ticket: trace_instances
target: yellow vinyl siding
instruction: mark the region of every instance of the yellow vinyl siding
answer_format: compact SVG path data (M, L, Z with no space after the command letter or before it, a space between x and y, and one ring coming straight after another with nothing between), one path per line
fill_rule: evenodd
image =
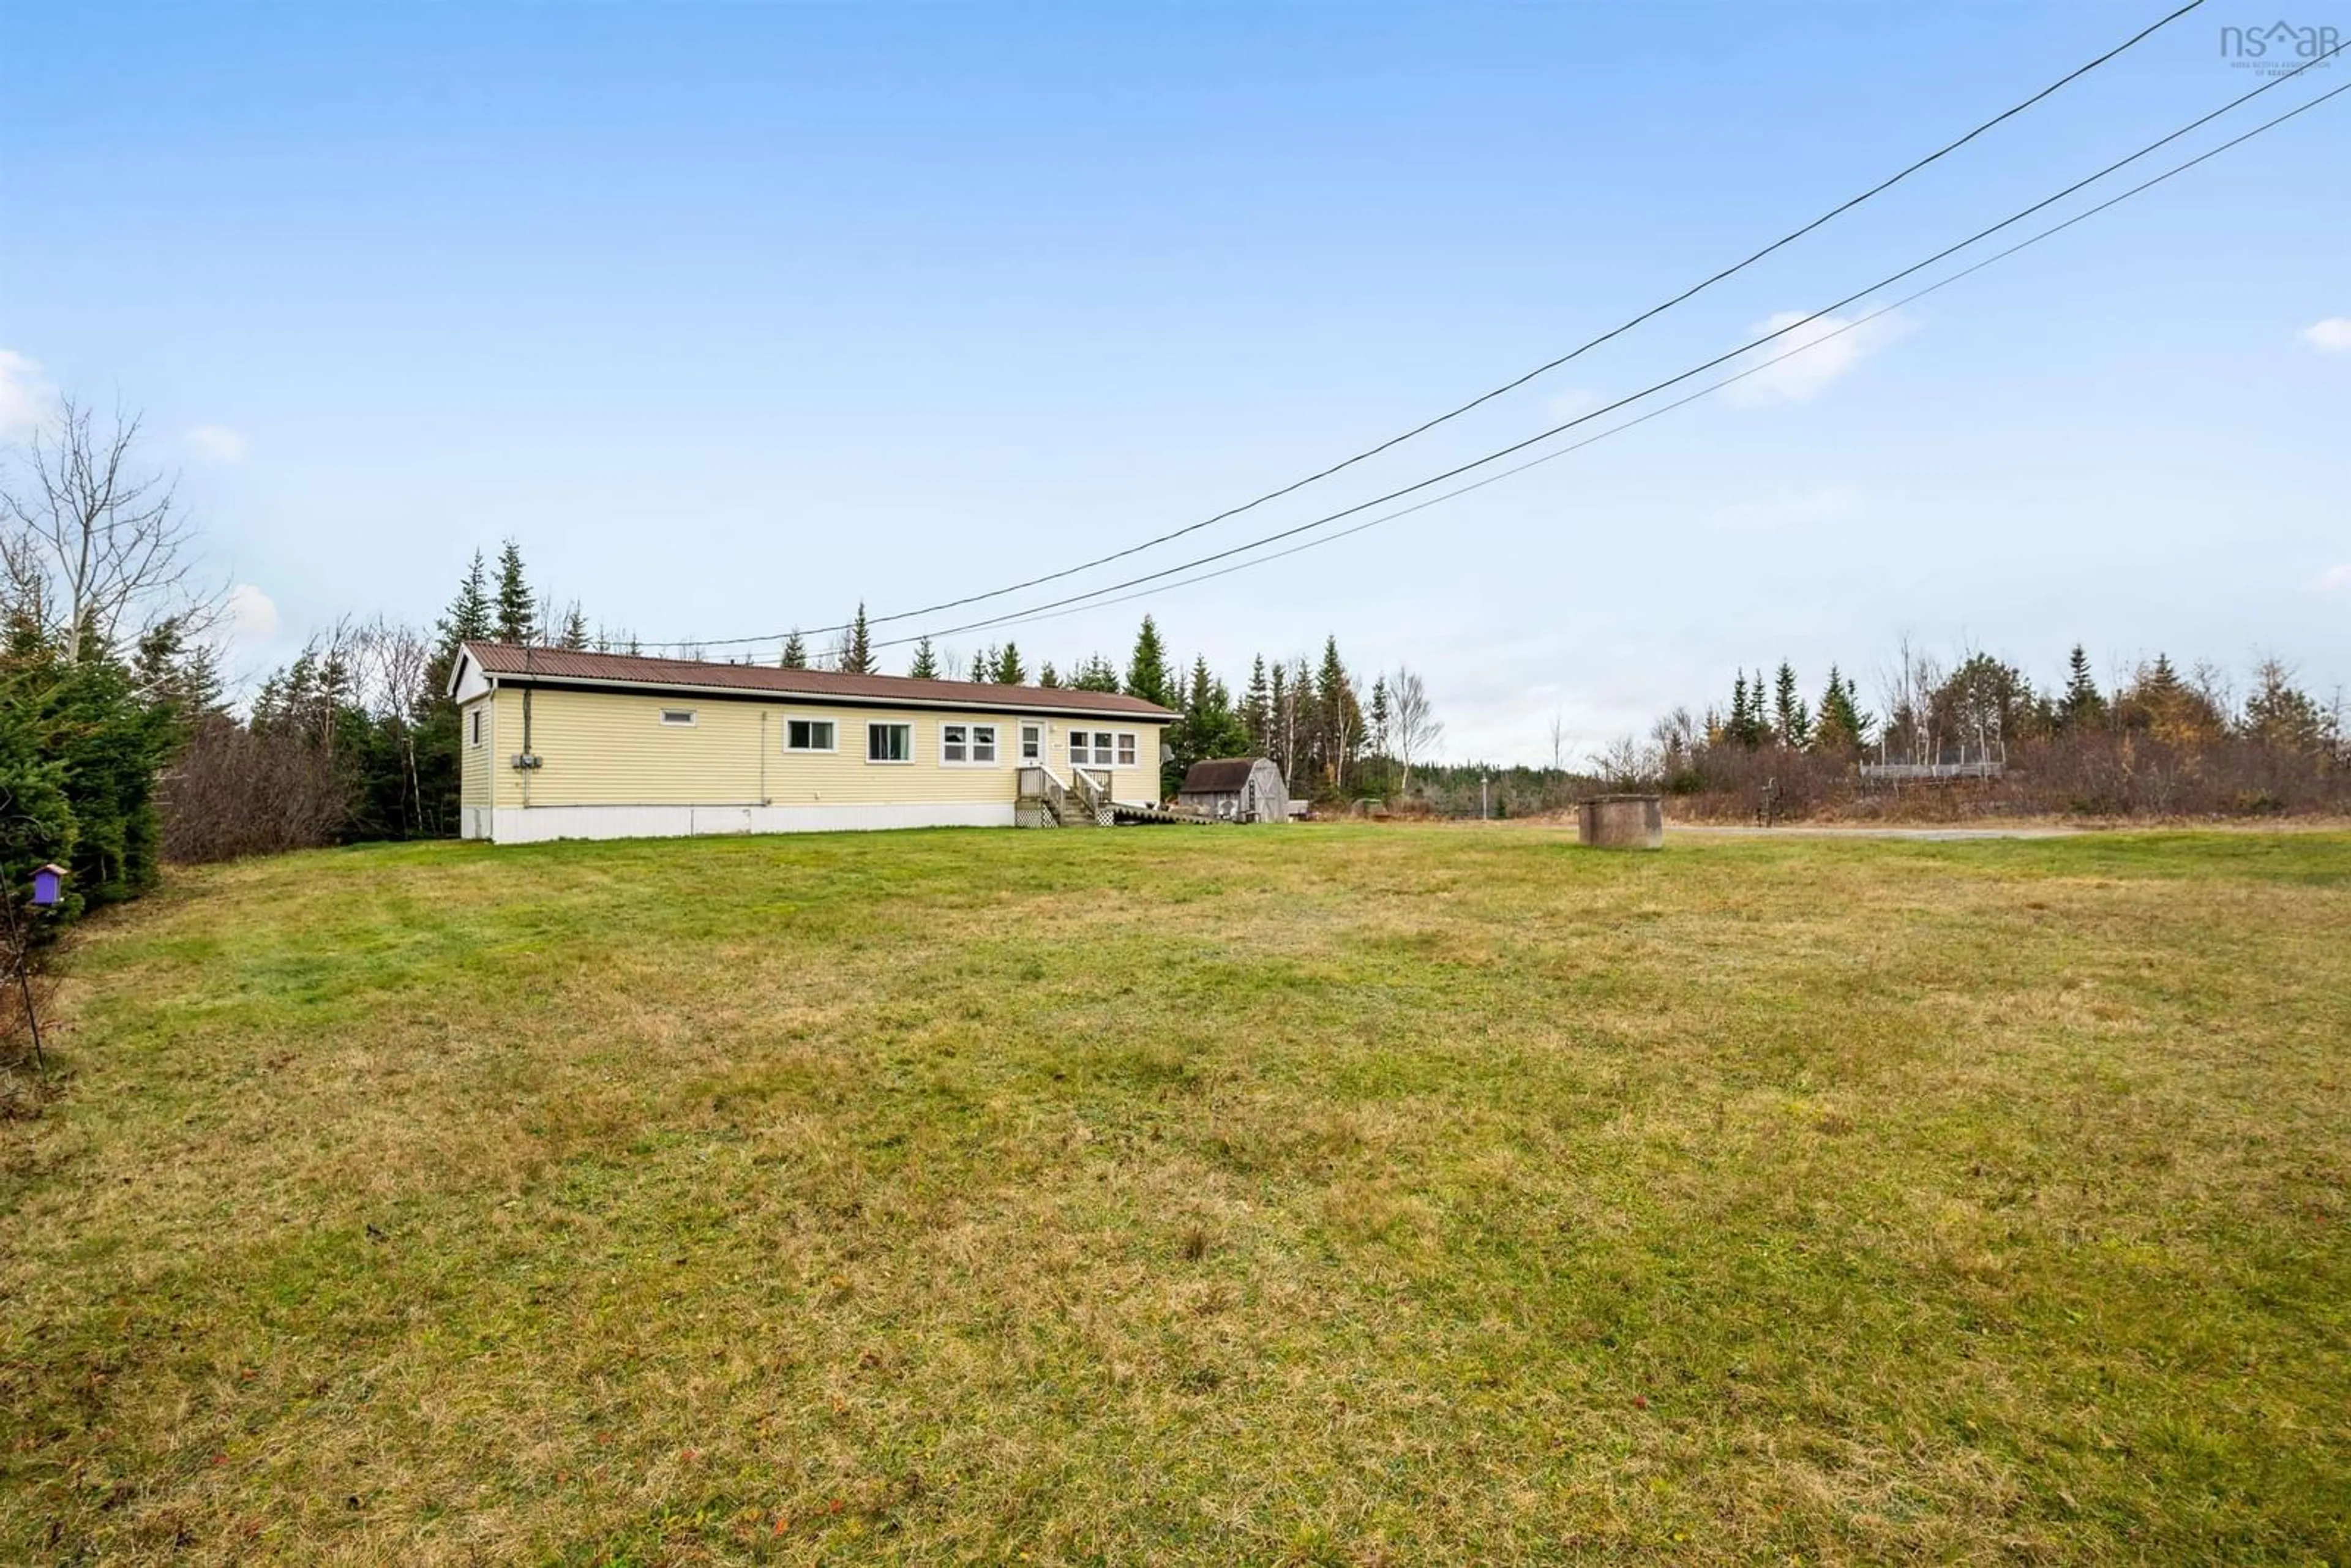
M531 749L542 765L526 775L507 764L522 748L522 691L502 686L495 695L494 731L501 751L494 768L497 806L850 805L1010 802L1017 798L1019 727L1026 721L1048 727L1044 761L1064 780L1069 777L1068 734L1080 721L973 710L901 710L672 695L643 695L538 688L532 693ZM1158 799L1159 723L1083 720L1083 727L1134 731L1138 740L1137 767L1113 768L1113 797L1144 802ZM942 765L939 727L956 723L996 726L998 759L992 766ZM867 725L872 721L912 726L913 760L906 764L865 761ZM791 717L834 722L839 750L832 755L785 751L786 721ZM693 710L692 726L664 725L664 708Z
M461 787L461 807L482 808L491 806L492 765L491 752L495 742L495 726L488 717L489 699L484 696L460 710ZM474 713L478 710L485 713L485 735L478 745L471 739Z

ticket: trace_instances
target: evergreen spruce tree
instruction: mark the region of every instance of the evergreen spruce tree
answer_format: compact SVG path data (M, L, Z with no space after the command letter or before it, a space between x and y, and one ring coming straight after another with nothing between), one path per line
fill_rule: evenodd
M36 867L53 859L71 868L65 904L52 919L68 919L84 907L136 896L157 881L162 833L155 796L160 776L187 728L172 703L141 690L139 672L105 649L88 646L75 659L24 610L9 615L0 662L0 793L11 813L8 833L0 838L0 891L16 897ZM159 646L148 651L159 664L171 657Z
M2332 747L2331 716L2306 694L2293 685L2292 672L2275 658L2262 660L2255 672L2256 688L2244 703L2241 728L2245 737L2282 752L2323 754Z
M1024 665L1015 643L1008 641L996 656L992 678L996 684L1012 685L1025 685L1027 678Z
M797 628L788 635L780 652L778 664L780 668L799 670L808 668L808 654L804 639Z
M1114 693L1121 690L1121 679L1116 667L1106 656L1097 653L1092 655L1080 667L1073 684L1075 689L1093 692Z
M1776 738L1784 747L1800 749L1809 743L1812 727L1811 716L1798 693L1796 674L1790 664L1784 660L1778 669L1775 680L1774 717Z
M502 549L493 605L495 636L500 643L519 645L535 642L538 628L534 601L527 581L523 562L517 541L508 538Z
M1041 687L1049 689L1061 687L1061 680L1054 664L1049 661L1041 665L1038 677L1038 685Z
M495 628L488 592L486 563L481 551L476 550L451 606L436 625L442 639L442 651L444 661L453 659L457 646L465 642L489 640Z
M1266 663L1261 653L1254 657L1250 679L1244 702L1243 717L1249 737L1249 749L1253 755L1266 755L1271 705L1271 696Z
M1375 679L1369 715L1370 726L1369 744L1373 755L1385 755L1389 717L1388 690L1384 674Z
M1349 767L1361 748L1364 737L1363 718L1353 685L1336 644L1335 634L1329 634L1313 685L1320 758L1324 775L1334 789L1344 789Z
M1177 721L1169 727L1162 789L1170 794L1179 788L1184 775L1194 762L1243 754L1249 739L1240 718L1234 711L1229 689L1211 674L1204 656L1196 657L1190 670Z
M1125 673L1124 688L1126 695L1171 709L1178 706L1178 697L1168 672L1165 648L1153 618L1144 616Z
M560 638L560 645L567 650L582 651L590 647L590 634L582 609L575 601L567 614Z
M2105 724L2108 716L2108 704L2091 668L2083 644L2075 643L2069 655L2067 684L2059 703L2058 714L2061 726L2069 729L2092 727Z
M855 616L845 634L840 659L840 668L846 673L871 674L875 673L875 664L865 607L860 601Z
M2152 664L2141 664L2130 687L2117 695L2114 717L2126 729L2149 731L2163 740L2179 745L2202 744L2220 735L2227 724L2201 677L2195 685L2181 676L2165 654L2159 653Z
M996 648L992 645L987 645L976 651L971 659L967 679L974 684L994 684L998 655Z
M453 802L456 787L456 721L455 706L444 696L459 646L464 643L490 641L495 632L486 559L477 549L450 607L435 624L440 642L425 675L424 685L433 695L433 710L426 717L427 737L420 742L420 767L437 771L434 783L445 783ZM445 780L438 777L438 771L446 771Z
M1264 753L1280 766L1286 785L1290 781L1293 758L1288 720L1294 701L1288 688L1288 672L1285 664L1278 662L1270 669L1266 730L1263 744Z
M162 621L143 633L137 643L132 669L134 687L143 700L166 709L183 732L200 721L226 716L225 686L218 647L209 643L189 644L182 621L175 617Z
M908 674L913 678L935 680L939 678L939 670L931 638L925 635L918 642Z
M1813 730L1812 744L1814 749L1830 754L1845 754L1858 750L1865 742L1866 721L1855 705L1853 682L1842 677L1837 667L1833 664L1820 701L1818 717Z

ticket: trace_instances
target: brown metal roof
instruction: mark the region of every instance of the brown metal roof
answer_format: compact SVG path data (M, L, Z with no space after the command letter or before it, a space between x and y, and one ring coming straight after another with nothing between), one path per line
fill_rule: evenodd
M1243 789L1258 759L1253 758L1202 760L1190 765L1183 780L1179 793L1209 792L1234 792Z
M887 706L896 703L1073 714L1089 714L1165 720L1177 716L1146 701L1123 695L1067 688L916 679L910 677L798 669L470 642L464 648L486 674L557 682L620 685L667 690L726 690L834 701L859 700Z

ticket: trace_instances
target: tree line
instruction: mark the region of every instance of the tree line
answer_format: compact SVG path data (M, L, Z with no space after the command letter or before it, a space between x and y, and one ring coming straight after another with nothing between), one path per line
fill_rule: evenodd
M51 932L87 910L136 896L154 884L163 855L158 780L192 728L222 702L222 674L206 637L222 602L193 578L192 527L170 479L139 469L140 418L117 412L110 420L69 397L0 485L0 872L10 904L6 931ZM32 924L17 920L33 870L50 862L68 867L63 905Z
M1867 703L1857 681L1834 664L1811 701L1791 664L1736 673L1728 700L1697 715L1679 707L1595 758L1595 769L1612 782L1670 789L1696 814L1864 811L2216 815L2342 810L2351 805L2351 722L2340 692L2325 702L2298 685L2292 670L2273 657L2257 662L2241 691L2223 666L2202 661L2184 671L2161 652L2103 680L2085 646L2072 647L2062 681L2041 686L2019 666L1983 651L1969 651L1950 665L1906 643L1881 672ZM1952 766L1966 778L1926 786L1865 765Z
M262 682L242 718L211 699L188 727L164 791L165 851L172 859L206 860L329 842L454 836L459 824L460 732L455 706L444 694L459 647L470 640L639 654L650 652L634 634L590 621L578 601L559 605L534 588L519 545L507 539L494 559L478 549L462 570L446 609L428 632L380 620L338 623ZM1367 686L1328 636L1318 659L1258 657L1238 685L1216 674L1204 655L1185 664L1169 652L1155 618L1145 616L1123 661L1098 652L1064 663L1032 661L1012 640L961 652L923 637L907 648L900 673L920 678L1123 693L1175 711L1163 758L1162 794L1173 795L1190 764L1206 758L1263 754L1277 762L1294 793L1326 800L1405 789L1443 733L1422 678L1408 669L1374 674ZM771 654L780 667L886 673L862 604L823 649L794 632ZM686 645L679 656L705 657L705 649Z

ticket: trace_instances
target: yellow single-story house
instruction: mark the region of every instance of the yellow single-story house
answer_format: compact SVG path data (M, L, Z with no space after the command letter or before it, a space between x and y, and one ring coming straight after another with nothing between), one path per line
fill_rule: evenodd
M455 658L448 689L460 712L462 836L496 842L954 825L1077 825L1152 809L1159 799L1163 732L1176 714L1125 695L467 643Z

